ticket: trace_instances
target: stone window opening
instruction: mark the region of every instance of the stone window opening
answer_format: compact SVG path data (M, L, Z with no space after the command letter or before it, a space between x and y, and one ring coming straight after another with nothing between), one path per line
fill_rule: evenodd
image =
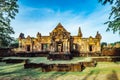
M92 49L92 45L89 45L89 51L92 52L93 50Z

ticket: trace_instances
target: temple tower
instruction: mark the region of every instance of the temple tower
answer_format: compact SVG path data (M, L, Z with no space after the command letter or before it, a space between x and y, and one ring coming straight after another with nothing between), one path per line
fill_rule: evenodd
M78 33L78 37L82 37L82 35L81 28L79 26Z

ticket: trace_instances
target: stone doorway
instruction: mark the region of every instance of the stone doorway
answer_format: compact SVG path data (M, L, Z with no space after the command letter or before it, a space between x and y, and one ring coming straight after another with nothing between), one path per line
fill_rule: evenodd
M57 52L63 52L63 46L62 42L57 42Z
M47 50L47 44L42 44L42 50L45 51Z
M93 50L92 49L92 45L89 45L89 51L92 52Z
M27 51L30 51L30 45L27 45Z

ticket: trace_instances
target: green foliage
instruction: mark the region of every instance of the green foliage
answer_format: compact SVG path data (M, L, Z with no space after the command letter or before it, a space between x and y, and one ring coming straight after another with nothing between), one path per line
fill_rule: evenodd
M113 46L117 44L120 44L120 41L116 42L110 44Z
M9 47L12 48L18 48L19 44L18 39L16 39L10 43Z
M120 44L120 41L116 42L113 44Z
M99 2L100 2L104 5L109 2L111 4L112 4L114 0L99 0Z
M116 41L118 42L110 43L111 46L115 46L116 44L120 44L120 41Z
M102 42L101 44L101 48L104 48L102 47L107 46L107 43L106 42Z
M11 20L14 19L15 19L16 13L18 13L18 9L17 0L0 0L0 47L3 46L4 47L9 45L9 43L14 39L9 35L14 34L14 30L13 29L10 25Z
M112 47L116 45L114 43L110 43L110 44Z
M115 32L119 32L120 35L120 0L99 0L99 2L102 2L103 5L104 5L109 2L110 4L113 4L112 8L111 8L111 13L110 12L109 21L105 22L105 24L108 24L108 27L106 31L109 31L112 30L114 34ZM115 1L115 2L114 1ZM114 3L113 3L114 2Z

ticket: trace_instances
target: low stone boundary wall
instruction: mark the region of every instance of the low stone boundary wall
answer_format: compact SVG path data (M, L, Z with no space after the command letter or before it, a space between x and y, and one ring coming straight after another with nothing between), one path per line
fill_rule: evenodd
M8 57L13 55L14 54L11 49L12 48L0 48L0 57Z
M15 56L20 57L47 57L49 53L49 51L41 51L43 52L39 51L41 52L19 52L15 53Z
M14 64L17 63L21 63L26 61L28 59L5 59L7 60L2 60L2 62L10 63Z
M0 48L0 54L3 53L7 53L11 52L11 48Z
M84 67L95 67L97 64L97 62L93 60L94 61L86 62L81 62L81 65L82 63Z
M82 57L87 57L88 56L90 57L93 56L91 57L95 56L93 57L101 56L101 53L99 52L91 52L85 53L81 52L80 55Z
M79 51L75 50L73 50L69 52L71 53L73 57L77 57L81 56Z
M62 71L66 72L67 71L82 71L84 68L84 66L79 63L73 64L50 64L38 63L40 64L34 63L26 63L28 64L24 64L24 67L25 69L30 68L42 68L42 72L56 71L61 72Z
M105 56L120 56L120 48L103 48L102 51L102 55Z
M25 66L24 67L25 69L30 68L42 68L43 64L44 63L38 63L40 64L34 63L28 63L23 65Z
M93 58L93 61L102 62L115 62L120 61L120 57L99 57L97 58Z
M52 60L71 60L73 58L71 54L49 54L47 58L47 59Z
M74 51L71 51L72 56L75 57L81 57L94 56L101 56L101 52L80 52L76 50L72 50Z
M76 64L55 64L43 65L42 70L43 72L56 71L60 72L63 71L63 72L70 71L74 72L75 71L82 71L83 69L82 65L78 63Z
M24 65L24 67L25 69L30 68L42 68L42 72L56 71L60 72L63 71L63 72L70 71L74 72L75 71L81 71L86 67L95 67L97 63L98 62L93 61L87 62L82 62L67 64L52 64L38 63L31 63L28 61L26 61Z
M0 57L8 57L12 56L21 57L47 57L49 53L49 51L45 51L33 52L18 52L16 53L11 51L11 49L7 48L9 49L4 48L6 49L0 49Z

